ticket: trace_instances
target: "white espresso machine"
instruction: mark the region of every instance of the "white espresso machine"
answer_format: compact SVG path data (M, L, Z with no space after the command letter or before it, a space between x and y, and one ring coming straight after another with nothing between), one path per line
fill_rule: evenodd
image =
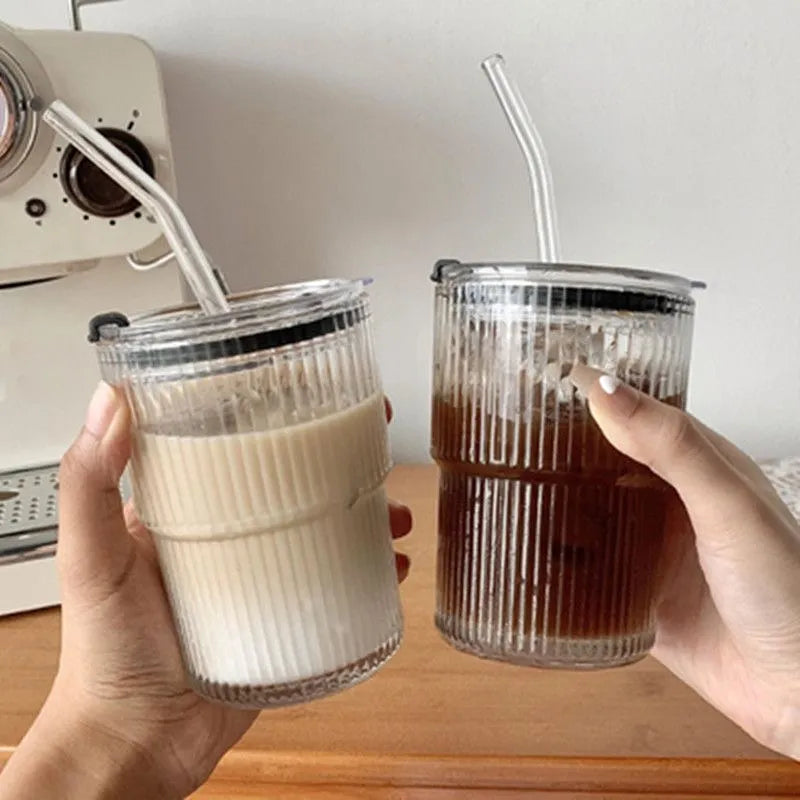
M56 98L64 101L174 194L174 177L163 86L156 57L147 44L129 35L85 32L80 25L80 5L106 0L69 0L72 30L14 30L0 23L0 615L58 604L58 589L54 559L57 536L57 473L59 459L79 430L98 373L87 335L89 319L99 312L117 310L130 314L180 301L181 284L157 224L136 201L42 123L41 112Z

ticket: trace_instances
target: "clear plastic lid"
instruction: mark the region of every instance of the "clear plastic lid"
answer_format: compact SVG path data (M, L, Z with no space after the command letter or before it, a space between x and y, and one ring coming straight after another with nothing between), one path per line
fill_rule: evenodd
M307 341L351 327L362 319L365 312L361 299L366 296L364 280L315 280L229 296L230 312L212 315L204 314L196 303L162 309L130 318L115 312L98 315L90 323L89 339L112 358L115 351L123 354L127 363L145 367L204 362L268 350Z
M555 304L568 307L640 312L670 312L677 305L693 306L692 290L706 288L704 283L665 273L606 266L535 262L486 262L464 263L451 259L437 261L431 279L445 289L473 285L484 287L521 287L526 290L514 295L518 302ZM502 297L507 299L510 295L503 293ZM482 293L485 303L486 294Z

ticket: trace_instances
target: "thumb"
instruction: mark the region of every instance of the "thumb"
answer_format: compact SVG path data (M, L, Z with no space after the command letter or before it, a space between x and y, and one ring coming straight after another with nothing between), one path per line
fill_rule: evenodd
M134 555L133 543L127 531L119 489L119 483L130 454L130 422L128 407L121 395L106 383L100 383L89 405L85 424L77 439L62 459L59 476L59 531L58 558L64 592L83 591L107 594L122 579Z

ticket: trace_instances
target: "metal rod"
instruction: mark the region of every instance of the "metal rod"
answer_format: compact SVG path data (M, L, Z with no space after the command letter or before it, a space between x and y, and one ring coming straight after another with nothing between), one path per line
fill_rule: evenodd
M176 258L174 251L168 251L168 252L147 261L141 260L136 254L129 254L126 258L128 264L134 269L138 271L147 271L164 266L171 261Z
M175 252L170 251L147 261L142 260L135 254L129 254L126 258L127 263L134 269L143 272L162 267L176 258ZM230 288L223 273L212 263L212 270L215 278L223 294L227 296L230 295Z
M69 12L71 25L74 31L79 31L83 30L82 25L82 21L80 11L81 7L85 5L97 4L118 1L116 0L69 0Z

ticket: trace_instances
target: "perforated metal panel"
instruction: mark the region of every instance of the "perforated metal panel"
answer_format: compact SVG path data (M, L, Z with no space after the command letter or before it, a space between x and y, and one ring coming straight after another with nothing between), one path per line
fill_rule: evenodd
M0 563L52 555L57 538L58 491L58 464L11 472L0 472Z

